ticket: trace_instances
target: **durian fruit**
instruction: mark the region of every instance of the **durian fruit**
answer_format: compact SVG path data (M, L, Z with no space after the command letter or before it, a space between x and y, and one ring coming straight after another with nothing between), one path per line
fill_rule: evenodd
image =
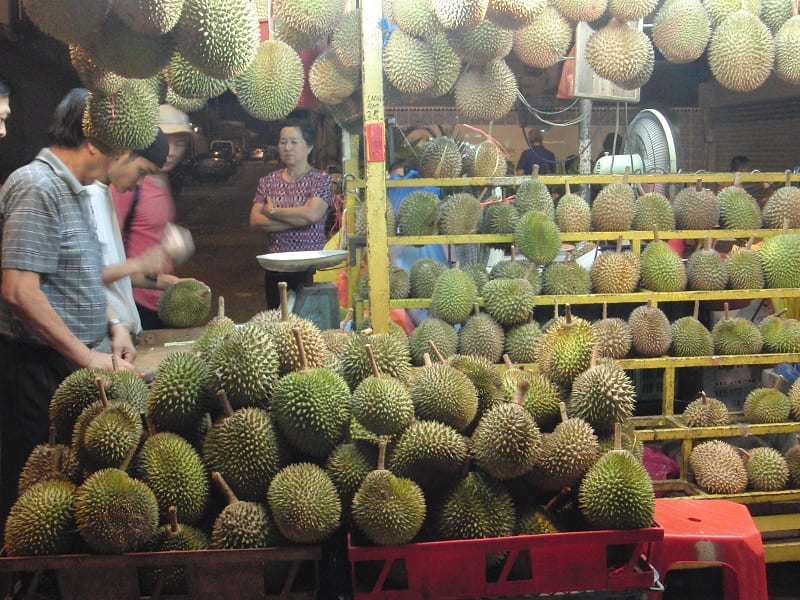
M96 58L92 57L83 47L76 44L69 44L69 51L71 64L75 69L84 87L88 88L90 92L94 92L104 95L109 95L118 91L127 80L123 77L101 66Z
M654 44L668 61L679 64L688 63L698 59L704 52L711 35L711 29L709 17L699 0L667 0L656 13L651 32Z
M202 449L203 459L209 470L220 472L237 496L243 500L263 501L269 482L276 473L288 463L289 453L286 443L279 434L278 429L271 414L262 409L254 407L246 407L233 412L224 393L220 393L219 398L223 411L223 418L216 422L205 436Z
M227 90L227 82L223 80L209 77L188 63L177 51L163 70L165 80L172 91L184 98L207 98L219 96Z
M137 479L144 482L153 492L158 502L161 521L166 521L171 509L175 510L178 518L187 525L192 525L198 522L203 516L207 507L209 496L209 482L205 467L199 455L189 442L180 436L169 431L150 435L144 442L134 464L134 474Z
M724 290L727 286L729 277L726 263L722 256L713 248L713 242L712 238L706 238L704 247L698 248L688 259L686 266L689 288L695 290Z
M522 277L513 279L493 279L486 283L483 289L484 306L486 310L496 321L505 326L512 326L527 322L531 316L536 302L536 291L530 282Z
M505 58L511 51L514 35L512 31L500 26L489 20L485 19L474 26L466 29L448 31L447 35L454 52L466 63L472 65L483 65L491 61Z
M550 192L546 185L538 180L539 165L534 165L530 179L526 179L518 188L514 200L514 206L519 216L522 216L530 211L536 211L544 213L550 220L554 220L554 203Z
M343 503L343 512L349 514L353 497L366 476L373 470L373 465L377 463L378 457L378 451L373 444L360 440L354 440L340 444L330 453L325 464L325 470L335 486Z
M69 463L72 450L70 446L55 443L56 435L55 427L51 425L47 444L39 444L35 446L26 460L21 472L17 485L18 496L22 495L28 488L43 481L58 480L65 481L69 479L66 467Z
M94 33L85 43L85 48L104 69L129 79L147 79L158 75L168 63L176 48L176 37L172 32L162 35L143 34L135 31L123 23L115 14L111 14L104 22L102 28Z
M733 494L743 492L747 486L747 475L744 464L736 448L726 442L719 440L702 442L693 448L689 457L689 463L694 475L695 482L703 491L713 494Z
M582 514L593 529L634 529L652 526L655 508L655 496L652 482L647 471L640 461L630 452L621 448L621 429L618 425L615 430L615 448L603 454L587 472L580 483L579 494L579 505Z
M410 292L410 278L409 274L405 269L389 262L389 295L390 299L403 299L408 297ZM359 296L366 300L369 299L369 272L367 268L359 281Z
M511 260L501 260L495 263L489 272L489 279L514 278L524 278L530 271L532 276L538 274L538 270L531 269L533 263L526 259L518 259L516 252L516 247L512 244L510 249L511 251ZM532 285L535 282L531 281Z
M53 479L38 482L30 486L20 495L11 508L6 520L4 546L7 556L31 556L64 554L70 551L75 540L75 522L73 514L75 485L69 481Z
M383 64L387 79L398 91L409 94L419 94L434 85L436 77L436 63L431 46L425 41L411 36L399 29L394 29L391 33L383 51Z
M673 205L676 217L676 222L678 229L686 229L693 230L698 229L707 230L716 228L719 222L720 206L714 192L702 186L702 181L699 177L695 185L683 188L674 198Z
M155 139L158 128L158 96L147 84L134 80L129 80L118 90L110 95L90 94L87 99L82 124L85 137L99 143L108 154L118 154L122 149L147 148Z
M720 225L726 229L759 229L762 221L761 209L754 198L737 183L741 173L736 172L734 184L720 191L716 196L720 206Z
M455 105L461 115L469 121L482 122L487 122L502 118L512 109L518 90L516 77L510 68L502 58L490 62L480 67L470 67L460 75L454 86Z
M185 0L181 17L175 28L178 50L190 63L210 76L220 79L231 79L243 73L255 59L259 48L259 27L252 4L244 0ZM287 15L281 12L282 17L288 21Z
M789 472L788 465L783 455L772 447L758 447L747 451L742 451L745 456L744 462L748 481L748 488L754 491L760 491L769 492L782 490L786 488L789 478Z
M477 229L480 216L480 205L476 197L468 193L456 193L445 197L441 206L441 216L438 226L440 235L463 235L475 233Z
M547 3L546 0L490 0L486 14L486 19L490 20L503 27L511 29L515 29L523 27L529 24L537 18L546 7Z
M397 434L408 426L414 416L414 405L406 385L394 378L381 375L374 357L371 346L367 344L366 348L369 355L373 371L373 375L363 380L354 391L352 397L352 414L355 419L371 432L380 436Z
M800 216L797 215L800 210L800 188L794 187L789 180L789 173L787 170L787 175L786 184L782 187L773 192L765 204L762 215L764 228L780 229L784 227L785 220L788 219L788 228L796 228L800 227Z
M300 357L300 369L286 374L275 384L270 404L270 410L281 431L289 442L300 451L313 457L323 457L328 455L343 438L351 416L352 397L347 382L336 372L323 367L309 368L306 358L305 346L300 328L296 326L292 328Z
M435 13L442 25L446 29L463 29L471 27L478 24L486 16L489 0L465 0L458 2L451 0L431 0Z
M429 341L433 341L443 356L448 357L456 353L458 348L458 334L452 325L438 318L429 316L416 327L409 338L409 344L411 363L416 366L424 365L424 354L430 352Z
M712 74L721 85L736 92L749 92L761 86L767 79L772 71L775 53L774 41L771 33L755 14L746 10L739 10L724 18L716 27L712 34L708 47L708 59Z
M277 0L273 7L273 13L281 16L289 26L317 37L324 37L331 32L344 12L345 4L344 0L334 0L327 2L309 2L305 0Z
M623 430L621 436L622 448L632 453L639 461L643 461L644 445L641 439L637 436L634 428L630 423L626 426L627 431ZM600 452L604 453L614 448L615 440L615 433L604 437L599 437L600 448Z
M554 521L553 516L549 513L548 506L543 507L537 506L517 506L517 522L515 531L515 535L533 535L553 533L557 533L561 531Z
M462 266L462 270L472 277L476 285L478 296L483 296L483 287L488 282L489 278L485 264L481 263L473 263Z
M641 284L643 288L656 292L670 292L683 291L686 287L688 279L681 256L665 242L659 240L657 229L654 233L654 240L641 252Z
M506 202L498 202L500 201L485 205L481 215L480 230L481 233L499 234L509 234L513 233L518 216L517 212L513 204Z
M426 514L426 504L424 494L418 485L410 479L397 477L385 468L386 441L382 441L380 447L377 469L367 475L353 497L352 506L353 521L356 526L371 542L381 545L395 545L408 543L415 537L421 528Z
M608 0L552 0L552 5L566 18L573 22L582 21L591 22L600 18L606 11L608 4Z
M418 168L421 176L431 178L454 178L461 176L462 166L462 158L460 149L452 138L445 136L438 136L430 139L425 145L418 160Z
M275 546L285 540L278 531L263 501L240 501L219 472L212 471L211 476L213 481L222 492L227 503L215 520L212 531L209 547L213 549L232 549L263 548Z
M712 329L712 334L716 353L725 355L736 354L755 354L761 352L763 344L763 339L758 329L750 320L739 317L730 318L728 303L724 302L724 309L725 315L723 319L716 323Z
M82 538L93 552L104 554L119 554L139 550L155 536L158 525L158 503L153 493L146 484L131 477L125 472L135 451L135 446L132 446L127 456L119 468L102 469L91 474L74 493L74 511L76 527Z
M594 199L591 207L592 227L593 231L623 231L629 229L633 220L635 212L635 196L633 191L626 181L631 169L626 167L626 172L621 182L606 185Z
M477 299L477 287L473 279L456 266L442 273L435 282L431 299L430 306L438 317L450 324L460 323L466 320L469 316Z
M495 365L485 358L478 356L456 354L447 359L447 364L455 368L467 376L475 387L478 394L478 410L475 418L470 426L474 425L487 410L502 399L502 379Z
M641 274L641 263L638 255L630 251L622 251L622 237L619 237L617 243L615 252L605 251L596 256L590 269L590 278L594 292L602 294L621 294L633 292L637 288Z
M773 351L780 353L792 353L800 351L800 320L796 319L785 319L780 331L770 347L765 347L766 350Z
M494 363L499 362L504 350L505 336L502 326L492 317L488 314L479 312L478 304L474 304L474 315L469 317L462 326L458 334L458 354L480 356Z
M630 327L625 320L618 318L609 318L607 315L607 303L603 303L602 314L602 318L594 322L593 326L596 331L598 340L598 356L607 358L620 359L627 356L632 346L632 339Z
M505 337L504 351L513 363L531 363L535 361L535 346L537 345L542 334L539 324L531 319L529 322L514 326L506 332Z
M113 7L114 13L129 27L135 31L145 34L154 35L160 35L169 32L177 23L183 8L183 0L169 0L157 3L143 2L139 0L118 0Z
M561 249L562 240L560 231L554 222L544 213L532 210L519 217L514 229L514 243L518 251L537 265L546 265L552 262L558 255Z
M714 352L714 342L712 334L698 318L699 312L699 301L695 301L693 315L679 318L671 324L672 340L670 353L675 356L711 356Z
M472 436L472 450L476 466L498 480L505 480L523 475L532 469L538 460L542 442L542 437L539 429L531 414L521 405L530 385L523 380L518 383L517 392L512 402L504 402L496 404L486 412L480 420Z
M456 369L442 362L431 363L429 356L424 365L415 372L409 383L409 392L418 418L442 422L460 431L466 428L472 421L477 413L478 403L477 391L468 377Z
M438 230L438 222L440 218L440 210L438 206L438 198L434 193L424 190L417 190L408 194L401 200L397 214L397 222L399 229L399 235L408 235L415 236L436 234Z
M281 534L291 541L304 544L318 543L328 537L340 524L342 505L336 489L330 478L321 467L310 463L295 463L287 466L277 473L270 483L266 499L276 525Z
M703 0L703 5L711 21L712 27L717 28L725 19L738 11L743 10L757 16L761 11L762 0Z
M199 326L204 324L208 318L211 308L211 290L206 284L194 279L184 279L167 288L159 298L158 305L158 316L167 326L182 328Z
M551 262L544 270L542 278L543 288L543 293L556 296L589 294L591 290L590 272L573 260L570 253L566 260Z
M145 551L154 552L185 551L194 551L208 549L210 541L208 536L204 531L190 525L178 523L178 510L170 506L167 524L159 528L154 537L145 547ZM181 567L142 569L141 576L142 587L152 593L160 580L161 584L160 590L166 594L186 594L187 588L185 569Z
M111 2L107 0L91 0L87 3L83 0L25 0L23 4L25 12L36 27L48 35L66 44L83 42L101 28L104 21L109 13ZM74 18L79 14L82 18Z
M663 311L653 304L652 300L649 300L647 305L641 306L634 309L629 316L628 323L631 329L632 347L639 354L650 357L660 356L666 354L672 342L672 336L670 323Z
M733 249L728 253L726 261L729 273L729 282L728 284L731 289L760 289L765 287L765 280L762 266L760 253L750 249L755 237L752 236L744 247L737 247Z
M448 496L442 505L436 525L437 531L441 539L474 539L503 537L513 535L516 518L513 499L504 486L487 475L476 471L468 473ZM486 554L487 567L496 566L502 559L502 553L496 552Z
M622 22L636 21L647 16L655 9L658 4L658 0L608 0L608 13L614 18Z
M430 0L412 0L408 1L394 0L390 0L392 15L399 28L410 36L421 37L429 35L442 28L437 17Z
M258 46L255 58L244 72L231 80L229 87L237 98L242 108L250 115L258 119L267 121L283 119L295 108L302 92L305 79L303 64L297 52L287 42L277 39L264 41Z
M280 15L272 14L272 20L274 40L283 42L299 53L302 50L310 50L319 44L320 37L310 34L288 25ZM257 0L256 7L260 19L265 19L269 18L269 5L260 6L261 0Z
M446 264L430 258L420 258L413 263L410 270L410 292L409 297L416 298L430 298L432 294L434 285L436 280L447 268Z
M335 53L340 63L347 68L358 68L361 64L361 9L357 8L343 14L336 24L331 35L331 47Z
M468 159L466 156L464 162L467 172L470 177L498 177L505 176L507 171L507 159L505 154L505 150L492 140L484 140L484 141L469 149Z
M466 438L451 427L440 422L434 421L418 420L411 423L401 434L391 453L388 469L400 477L407 477L415 481L425 490L435 487L440 487L443 483L453 479L461 470L469 454Z
M682 418L688 427L707 427L724 426L728 424L729 420L729 416L727 406L722 402L714 398L709 398L702 390L699 397L688 404L685 408L682 414Z
M555 384L542 374L515 368L508 355L504 355L504 359L507 369L503 374L502 385L506 402L514 402L517 395L520 382L525 381L527 385L527 390L522 400L522 406L531 414L541 431L546 432L551 431L559 421L560 415L561 390Z
M607 25L592 33L586 44L586 60L597 75L615 83L629 81L638 76L647 65L650 59L652 51L652 43L647 35L616 19L612 19ZM627 227L608 229L606 230L623 230ZM631 220L633 210L631 205Z
M650 231L654 229L671 231L676 229L676 222L672 205L666 197L659 193L653 192L643 194L636 198L634 208L634 217L630 227L635 230Z
M390 333L369 335L362 333L351 338L343 348L340 363L339 371L347 382L351 390L355 389L361 381L372 374L372 368L370 359L365 346L370 345L381 373L398 379L404 382L408 379L411 369L408 342Z
M236 329L222 341L217 352L212 356L209 366L209 386L212 391L224 390L231 404L236 408L247 406L265 406L275 383L279 376L280 358L274 339L266 327L253 323L247 323Z
M360 70L356 67L346 67L341 64L334 51L330 48L314 59L308 74L309 86L313 94L320 102L330 105L339 104L354 93L360 85Z
M785 460L786 460L789 473L789 483L792 488L800 488L800 445L796 445L787 450L784 456Z
M537 360L541 372L557 385L569 386L577 376L590 366L593 346L597 343L597 335L591 323L581 318L573 318L569 303L565 308L565 316L557 319L555 323L543 333L538 349Z
M764 317L758 325L759 331L761 333L764 345L764 349L769 352L777 352L777 341L786 319L781 318L787 309L783 309L773 314Z
M559 490L565 487L574 487L600 456L600 451L598 438L590 424L581 418L568 417L566 405L562 402L560 406L561 420L552 433L544 435L539 459L533 470L526 476L526 480L539 489L550 490Z
M443 96L452 90L460 74L462 66L462 61L454 51L444 31L437 31L430 35L426 39L430 46L434 56L436 72L433 85L422 93L423 96L436 98Z
M556 64L568 53L573 34L573 25L557 9L548 3L531 23L515 30L512 48L513 52L525 65L543 69L551 67Z
M203 357L208 358L215 352L221 341L235 329L235 322L229 317L225 316L225 311L224 296L218 296L218 311L216 316L210 321L201 335L197 339L192 346L193 351L198 353Z
M791 403L788 397L777 389L769 388L756 388L746 396L743 408L743 416L746 421L752 423L778 423L788 421L791 411Z
M767 288L787 288L800 286L800 271L797 267L797 259L800 254L800 235L793 233L781 233L765 239L759 251Z
M573 382L567 407L571 416L585 420L600 436L614 431L615 424L624 424L626 420L633 415L636 400L635 389L632 381L625 371L613 360L608 359L597 363L597 349L593 353L593 358L588 369L578 375Z
M787 22L792 16L793 0L761 0L761 8L760 17L762 21L770 30L774 35L778 32L783 24Z
M649 81L653 74L655 66L655 51L651 42L645 45L645 54L644 59L639 71L631 78L617 82L616 85L626 90L634 90L642 87Z
M565 194L561 196L558 200L555 212L555 221L559 229L564 233L571 232L588 232L591 228L591 210L589 206L581 196L571 193L569 182L565 183Z

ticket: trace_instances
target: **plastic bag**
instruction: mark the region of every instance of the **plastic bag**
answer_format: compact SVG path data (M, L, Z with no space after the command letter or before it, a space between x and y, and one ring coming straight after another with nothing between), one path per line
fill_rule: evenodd
M560 99L570 99L574 98L575 55L575 47L574 44L564 61L562 68L562 71L557 91L556 97Z

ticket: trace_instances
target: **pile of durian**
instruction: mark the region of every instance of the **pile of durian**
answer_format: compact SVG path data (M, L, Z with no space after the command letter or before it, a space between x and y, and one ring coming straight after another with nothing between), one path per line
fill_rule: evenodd
M635 407L632 381L614 361L597 357L597 336L589 323L567 313L553 322L539 348L540 373L511 367L502 373L485 359L468 353L443 357L434 341L393 329L388 333L321 331L312 323L283 309L263 312L239 326L220 313L190 348L165 357L150 385L132 373L82 369L68 376L54 393L50 409L52 441L33 450L19 482L20 495L8 519L5 546L9 555L40 555L75 552L120 553L142 550L263 547L321 543L337 531L353 530L361 544L400 544L422 540L465 539L595 529L647 528L653 524L654 491L642 462L642 444L620 428ZM424 344L423 366L412 370L411 354ZM170 572L163 589L181 589L181 577Z

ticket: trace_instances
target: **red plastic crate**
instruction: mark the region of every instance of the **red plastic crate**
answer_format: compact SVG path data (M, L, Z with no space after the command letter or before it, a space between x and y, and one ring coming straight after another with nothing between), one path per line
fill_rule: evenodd
M650 563L650 557L665 535L662 527L653 527L634 530L603 530L468 540L429 542L396 546L355 546L352 537L348 541L348 551L351 564L354 600L415 600L420 598L455 599L601 590L617 591L649 589L658 578ZM486 555L490 553L505 553L505 558L498 567L486 568Z

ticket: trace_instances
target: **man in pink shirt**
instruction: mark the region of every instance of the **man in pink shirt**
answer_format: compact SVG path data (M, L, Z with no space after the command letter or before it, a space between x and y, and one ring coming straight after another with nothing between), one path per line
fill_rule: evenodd
M112 188L115 208L120 225L127 258L137 257L151 247L161 244L167 224L175 221L175 206L167 175L182 159L193 133L187 114L167 104L159 106L159 126L166 135L169 143L169 154L160 172L146 177L141 186L129 193L120 193ZM178 281L177 277L167 272L151 277L152 288L134 287L133 294L144 330L166 327L157 316L158 302L163 290Z

